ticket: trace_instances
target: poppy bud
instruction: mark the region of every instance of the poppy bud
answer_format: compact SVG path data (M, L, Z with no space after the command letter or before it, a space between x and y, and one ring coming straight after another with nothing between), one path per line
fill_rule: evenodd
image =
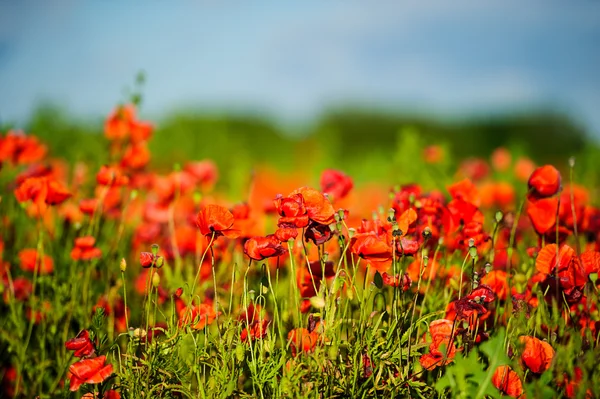
M177 288L177 289L174 294L175 298L181 298L181 297L183 294L183 289L184 288L181 287Z
M125 259L126 258L122 258L120 262L120 268L121 272L125 272L127 267L127 263Z
M503 217L503 213L501 211L497 211L499 212L496 212L495 217L496 222L499 223L502 221Z
M160 277L158 273L154 273L152 277L152 283L154 288L158 288L158 287L160 283Z
M528 181L528 186L530 191L529 195L530 199L538 199L550 197L554 195L560 191L561 185L561 176L559 171L552 165L545 165L534 170Z

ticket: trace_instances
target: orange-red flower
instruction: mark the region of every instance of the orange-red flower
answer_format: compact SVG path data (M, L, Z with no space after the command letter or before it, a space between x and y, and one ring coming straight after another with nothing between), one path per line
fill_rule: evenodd
M290 345L293 357L299 352L311 352L316 347L319 337L319 335L314 331L310 332L304 328L297 328L292 330L288 334L288 341Z
M353 182L351 178L339 170L329 169L322 172L320 183L322 192L330 196L335 200L343 199L350 191L353 187Z
M97 259L102 256L102 251L98 248L94 246L96 239L92 236L83 236L75 239L75 246L71 252L71 258L74 260L88 260Z
M74 350L74 356L80 358L87 357L93 354L95 350L94 344L90 339L90 333L86 330L82 330L76 337L66 341L65 346L67 350Z
M335 211L331 203L321 192L309 187L301 187L293 192L290 196L297 194L301 194L303 198L306 211L309 219L320 224L330 224L335 221L334 216Z
M252 259L259 261L271 257L277 257L286 254L287 250L282 246L280 242L273 234L262 237L253 237L247 240L244 245L244 253Z
M135 169L140 169L145 167L149 163L151 156L150 152L145 141L129 145L126 149L121 160L121 164L124 168Z
M199 212L196 219L196 223L202 234L208 237L214 236L215 238L219 236L225 236L229 238L237 238L241 234L239 230L233 228L235 220L232 213L225 207L218 205L211 204L206 206L204 209Z
M270 321L271 320L263 319L261 320L257 320L249 325L249 326L244 328L241 333L240 337L242 342L246 342L250 340L255 340L264 338L267 334Z
M510 167L512 160L511 154L507 149L503 147L499 147L492 152L491 159L491 163L494 169L501 172L508 170Z
M420 363L425 369L432 370L436 367L446 365L453 361L456 351L457 350L453 341L455 334L453 321L446 319L431 321L429 329L432 339L429 349L429 353L422 355L419 360Z
M30 136L26 135L21 132L9 131L5 137L0 137L0 165L2 162L9 161L14 165L21 164L29 164L42 160L46 154L47 150L45 145L41 144L35 136Z
M426 147L425 147L422 154L424 159L426 163L435 164L441 162L444 158L444 151L441 146L435 145L431 145Z
M152 267L159 268L163 266L164 260L162 256L156 255L150 252L141 252L140 255L140 265L144 268L148 268Z
M453 198L459 200L463 200L475 205L479 205L479 198L477 189L470 179L466 178L449 186L448 190L452 197Z
M52 258L46 254L41 261L39 258L39 252L35 249L22 249L18 255L19 259L22 270L29 272L35 272L36 266L39 267L38 273L43 274L48 274L53 272L54 268L54 264Z
M490 287L497 297L502 300L506 299L509 292L509 287L507 279L509 274L503 270L493 270L488 273L481 279L481 283L486 285Z
M386 240L376 236L377 235L366 233L360 234L353 237L350 242L350 251L364 259L375 262L385 262L391 260L392 256L392 247L388 244Z
M555 352L551 345L549 343L530 336L521 336L519 339L524 346L521 355L521 360L525 366L533 372L539 374L543 373L550 368Z
M69 198L71 194L61 183L49 177L32 177L26 179L15 191L15 196L19 202L23 202L32 201L37 204L57 205L63 202Z
M561 188L561 176L559 171L552 165L543 165L545 166L538 167L531 175L528 181L529 193L530 199L538 199L550 197L558 193Z
M535 230L539 235L543 235L548 232L554 227L556 227L558 207L558 198L545 198L534 201L528 201L527 209L527 213L533 225Z
M148 140L152 134L153 128L151 123L136 120L136 107L132 104L127 104L125 105L119 106L106 118L104 129L106 138L110 140L116 140L120 141L128 139L133 143Z
M106 357L105 355L90 359L84 359L72 364L69 368L69 372L71 373L70 382L70 390L75 391L79 389L80 385L84 383L93 384L101 383L105 380L112 374L113 370L112 364L105 365Z
M411 279L407 273L404 273L402 276L398 275L390 275L385 271L382 275L382 279L384 284L392 287L400 287L403 291L407 291L410 287L412 283Z
M209 189L213 187L216 182L218 178L218 171L217 167L213 161L209 160L201 160L203 161L191 162L187 163L184 167L184 170L187 172L201 185L203 189Z
M495 387L502 393L510 396L514 398L519 398L523 393L523 388L521 380L517 373L511 369L511 367L507 365L502 365L497 368L492 377L492 382Z
M112 186L119 186L128 185L129 179L118 167L106 165L102 165L100 169L96 176L96 181L99 185Z
M274 200L274 205L277 212L281 217L278 222L278 226L281 228L298 228L307 227L309 220L303 196L301 194L297 193L284 198L282 195L278 195Z
M179 311L179 325L184 326L189 325L191 328L196 330L203 329L212 323L221 312L216 313L212 304L201 303L191 308L187 306Z

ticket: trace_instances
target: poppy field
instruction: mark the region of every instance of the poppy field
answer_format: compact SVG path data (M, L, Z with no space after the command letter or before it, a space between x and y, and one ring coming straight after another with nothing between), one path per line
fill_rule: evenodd
M502 146L485 158L467 158L448 164L444 146L429 143L398 157L405 165L420 164L422 176L407 184L353 176L335 168L322 168L315 176L263 167L248 171L240 159L243 186L227 191L219 182L223 172L212 159L179 159L168 169L155 166L150 145L157 131L152 123L139 118L135 105L117 106L104 121L102 147L107 163L68 160L33 132L0 131L0 397L5 398L402 398L595 398L600 396L600 309L600 211L597 187L586 186L575 157L559 167L539 164Z

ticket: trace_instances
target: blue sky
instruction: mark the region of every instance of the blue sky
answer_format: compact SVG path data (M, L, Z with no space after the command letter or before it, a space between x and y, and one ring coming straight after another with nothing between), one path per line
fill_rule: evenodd
M304 120L317 114L327 106L349 103L432 112L440 115L459 116L503 110L515 111L546 106L566 111L600 139L600 2L512 1L345 2L341 1L267 2L161 2L61 1L45 2L7 0L0 3L0 119L22 123L40 100L54 100L81 117L100 117L125 98L123 92L140 69L147 75L143 114L156 118L180 107L229 108L264 112L284 120Z

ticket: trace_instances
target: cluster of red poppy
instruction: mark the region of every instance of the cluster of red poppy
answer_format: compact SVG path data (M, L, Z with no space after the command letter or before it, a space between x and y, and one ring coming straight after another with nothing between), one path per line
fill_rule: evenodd
M231 204L212 191L219 175L212 161L190 162L163 176L150 171L148 143L154 127L137 119L133 105L118 107L107 119L105 129L113 162L100 168L95 177L96 186L92 198L84 196L85 168L79 164L69 185L62 165L45 160L46 148L34 137L12 132L0 137L0 162L18 168L27 165L13 180L15 200L28 205L28 214L54 234L54 218L90 225L87 235L77 234L69 253L73 262L101 262L119 238L101 236L95 229L100 219L112 219L123 228L133 226L131 252L139 257L140 270L134 286L141 297L156 291L159 306L170 298L163 266L196 264L200 281L190 281L191 288L213 276L215 269L234 262L234 252L244 253L249 263L262 262L269 268L284 268L288 263L297 266L291 277L299 296L301 313L320 312L322 292L342 296L347 290L328 290L334 278L357 272L366 279L381 278L377 288L425 297L430 289L448 290L443 317L431 322L423 339L429 345L414 368L422 373L451 364L457 354L487 340L496 328L507 323L508 314L497 314L500 306L527 317L541 303L553 306L564 316L565 324L581 335L596 338L600 332L597 303L593 301L600 271L600 209L590 206L587 190L574 184L564 186L559 171L549 164L535 169L530 160L517 160L514 177L528 182L523 206L528 218L520 217L513 184L488 180L490 166L483 160L467 159L459 168L460 179L447 187L448 196L440 191L426 191L417 184L405 185L378 198L354 189L353 180L341 171L330 169L321 174L320 190L298 184L285 196L262 185L258 176L245 203ZM521 334L511 350L521 369L504 364L495 371L492 382L502 393L522 398L525 369L535 377L552 368L555 352L551 344L534 336ZM34 294L30 276L52 275L59 266L42 245L17 252L22 275L9 276L10 264L0 263L5 302L26 300ZM81 359L69 367L70 390L76 391L83 384L98 384L114 373L104 354L99 355L87 329L64 345ZM196 298L197 293L177 289L172 297L180 329L205 330L222 314L209 289L200 303L182 298ZM266 338L273 327L274 316L257 304L246 304L238 319L240 340L246 344ZM310 315L308 328L289 328L287 339L292 356L313 352L324 343L325 324ZM122 298L113 293L92 299L113 318L117 332L126 332L129 313ZM507 150L499 149L492 156L493 171L508 174L512 161ZM581 377L581 367L577 375L557 378L568 397L573 397ZM427 148L424 158L431 163L439 162L444 153L438 147ZM371 213L375 206L362 198L372 198L389 210ZM453 257L471 261L468 274ZM378 359L366 356L371 373ZM44 312L32 309L30 316L37 321ZM486 215L491 208L502 210L492 219ZM526 234L532 227L536 234L533 240ZM360 268L342 267L344 261ZM153 245L152 253L142 250ZM544 325L546 332L556 327ZM515 251L515 243L524 250Z

